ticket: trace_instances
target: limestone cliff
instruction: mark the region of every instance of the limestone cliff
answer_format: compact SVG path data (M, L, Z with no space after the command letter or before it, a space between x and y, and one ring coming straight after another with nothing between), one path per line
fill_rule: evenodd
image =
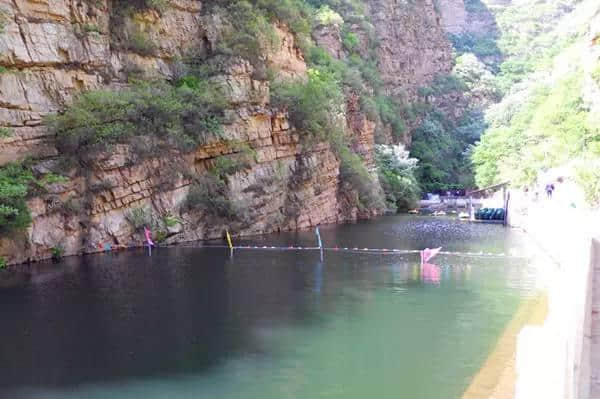
M0 65L5 69L0 75L0 125L12 129L11 137L0 138L0 166L27 158L36 160L34 167L39 171L61 169L69 181L50 184L45 191L27 199L33 222L23 235L6 237L0 241L0 255L12 263L49 258L53 248L63 248L66 255L95 252L104 244L129 246L141 244L142 238L129 219L133 209L146 209L158 218L174 214L178 222L168 227L166 242L177 242L221 237L225 228L231 228L238 236L304 228L326 223L337 223L371 216L371 211L361 208L352 190L345 190L340 179L339 161L326 142L308 148L301 143L301 132L290 125L286 113L270 106L269 82L256 77L253 65L241 59L232 59L221 65L216 77L227 89L225 94L230 105L224 128L225 141L214 140L183 156L174 152L133 163L129 145L120 145L93 158L67 168L58 164L55 138L44 125L43 116L61 111L79 92L100 88L118 89L125 86L132 74L149 78L169 79L177 74L178 60L191 50L208 53L216 47L220 18L205 11L202 2L191 0L171 0L162 12L147 10L127 16L120 15L113 0L0 0L3 30L0 34ZM440 22L431 0L409 9L393 0L372 0L370 6L380 39L379 66L391 93L414 93L415 89L451 67L449 45L442 38ZM228 183L233 201L245 211L242 220L226 223L200 211L189 211L183 206L190 187L189 173L202 174L219 158L235 157L240 149L231 142L246 145L254 151L256 157L247 168L229 177ZM276 26L278 46L263 57L282 77L300 77L306 74L306 64L293 36L284 25ZM373 168L374 125L359 108L359 98L350 96L347 101L347 120L353 148ZM118 39L140 33L154 44L141 54ZM331 44L342 57L339 33Z
M430 83L437 75L450 73L453 65L451 47L445 35L440 15L436 8L434 0L413 1L407 0L370 0L368 4L372 22L375 28L379 45L377 50L378 60L378 65L386 91L391 95L410 101L414 100L417 96L417 89Z

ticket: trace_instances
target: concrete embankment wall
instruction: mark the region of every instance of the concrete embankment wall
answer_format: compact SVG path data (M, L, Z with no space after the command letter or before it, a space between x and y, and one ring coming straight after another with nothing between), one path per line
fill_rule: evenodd
M542 326L527 326L518 334L516 365L517 378L514 396L518 399L542 398L547 399L583 399L599 397L591 394L594 390L594 371L600 364L594 366L596 349L593 341L600 339L597 313L600 309L600 241L594 239L597 214L574 208L560 201L541 201L527 208L526 216L513 218L511 223L527 232L537 248L533 257L546 282L548 301L548 316ZM514 208L510 210L514 217L517 212Z

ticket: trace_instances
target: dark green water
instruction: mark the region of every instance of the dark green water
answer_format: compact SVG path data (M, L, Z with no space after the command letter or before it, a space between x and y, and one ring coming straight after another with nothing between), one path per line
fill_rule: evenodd
M521 300L535 291L536 275L525 260L512 258L497 259L439 256L432 265L422 269L416 255L371 255L327 252L322 263L317 252L238 251L231 259L227 250L192 247L158 249L150 259L143 250L68 259L58 264L47 263L0 273L0 398L91 398L176 398L411 398L459 398L493 347ZM373 222L320 228L325 245L412 249L440 246L452 251L479 251L523 254L523 236L495 225L476 225L443 219L411 217L386 217ZM267 245L315 245L313 233L270 235L241 243Z

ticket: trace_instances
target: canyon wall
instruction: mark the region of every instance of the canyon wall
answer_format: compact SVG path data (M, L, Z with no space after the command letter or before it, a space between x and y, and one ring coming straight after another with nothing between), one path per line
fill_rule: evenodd
M450 73L453 65L451 46L446 37L443 27L441 16L436 7L434 0L413 1L409 0L369 0L368 7L372 22L375 28L379 44L377 51L378 65L386 92L390 95L409 101L414 101L417 97L418 88L428 85L437 75Z
M201 2L190 0L171 0L162 12L147 10L125 17L118 15L111 0L0 0L3 28L0 39L0 126L12 129L11 137L0 137L0 166L26 159L33 160L33 169L39 172L60 170L66 181L49 184L46 189L27 199L33 220L28 230L0 239L0 255L12 263L49 258L57 247L69 255L101 251L107 244L113 247L141 245L143 237L130 220L132 212L142 209L157 218L175 215L175 221L167 228L165 241L169 243L221 237L226 227L238 236L304 228L327 223L338 223L373 216L372 212L362 207L355 192L340 180L340 163L327 142L306 146L285 113L270 106L269 82L257 78L252 64L239 58L230 58L220 63L216 78L222 83L229 106L224 127L224 140L213 140L184 155L175 151L134 163L130 145L121 145L74 165L59 164L55 138L44 124L44 117L62 110L80 92L101 88L117 90L126 86L131 75L169 80L177 71L177 61L190 50L208 53L216 47L220 18L205 11ZM393 0L376 0L369 3L380 40L379 65L390 94L414 93L416 88L451 68L449 44L444 40L440 22L431 0L409 9ZM231 200L242 215L234 221L225 222L203 211L189 211L184 204L190 188L190 174L203 175L218 159L239 157L239 143L248 147L256 154L248 167L228 177ZM293 36L285 26L277 26L278 46L264 56L269 66L286 78L306 76L307 66ZM347 100L346 118L352 146L370 168L374 167L374 125L359 108L360 99L351 95ZM115 39L141 31L153 44L152 54L139 55Z

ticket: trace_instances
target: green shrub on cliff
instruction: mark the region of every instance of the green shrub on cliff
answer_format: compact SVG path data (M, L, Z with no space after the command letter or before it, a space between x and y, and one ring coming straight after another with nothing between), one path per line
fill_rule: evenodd
M274 84L272 89L271 102L274 107L288 108L290 120L295 127L309 136L304 138L315 139L320 141L327 140L333 129L341 122L339 118L343 111L344 97L337 80L330 71L311 69L308 73L308 82L299 81Z
M334 11L327 5L323 5L316 11L315 16L315 20L318 25L333 25L340 26L344 24L344 21L341 15Z
M13 130L9 128L5 127L0 127L0 138L8 138L12 136L13 134Z
M403 146L400 144L395 146L381 145L376 145L376 160L380 182L385 194L388 209L393 210L407 210L415 206L420 194L420 188L415 176L418 160L414 158L409 158L409 152L405 150Z
M131 142L136 136L151 135L160 141L185 151L221 135L221 115L225 105L223 98L216 86L204 80L195 79L193 85L186 80L175 87L162 82L153 82L141 84L120 91L100 90L87 92L77 97L64 112L47 118L48 125L57 136L57 145L62 152L68 155L79 155L84 148L103 148L109 144Z
M344 47L349 53L353 53L358 47L360 43L359 39L357 34L352 32L344 32L343 36L342 41Z
M1 256L0 257L0 270L5 269L7 265L7 262L5 258Z
M263 12L248 1L234 1L225 10L226 20L230 23L225 25L222 34L222 39L218 45L218 51L224 54L241 56L249 61L256 67L264 66L263 55L277 45L278 41L278 37L273 26L270 22L269 18Z
M139 29L135 29L128 34L121 44L122 49L136 53L143 56L153 56L157 50L157 46L151 39L148 35L148 33L143 31Z
M57 245L57 246L51 248L51 258L56 261L57 260L58 260L64 256L65 249L61 245Z
M240 220L242 214L241 210L232 199L226 180L214 173L209 172L196 178L194 182L191 186L186 199L186 206L188 210L200 210L212 216L230 221Z
M142 207L134 208L126 215L127 220L131 223L136 230L140 230L144 228L144 227L153 228L156 226L156 221L150 209Z
M382 191L375 177L369 172L360 156L353 151L344 143L334 143L333 147L340 162L340 178L342 182L347 182L358 193L359 207L363 209L374 210L380 210L385 209L385 205Z
M340 171L341 179L349 183L358 192L361 205L370 209L382 208L383 204L379 188L360 157L349 148L344 128L346 122L344 116L344 97L339 79L334 73L326 69L311 69L308 73L308 82L299 81L275 84L272 91L272 105L288 109L290 121L304 134L302 138L305 143L328 141L340 161Z
M402 117L401 105L391 97L381 95L376 97L376 102L381 120L382 122L391 126L393 138L398 142L403 140L406 129L405 123Z
M9 234L15 231L28 227L31 222L31 216L25 201L30 189L29 187L34 178L31 172L26 168L19 164L12 163L4 166L0 168L0 236Z
M164 12L169 4L169 0L116 0L113 2L115 10L120 13L142 12L148 10L154 10L158 12ZM98 0L93 0L96 2Z

